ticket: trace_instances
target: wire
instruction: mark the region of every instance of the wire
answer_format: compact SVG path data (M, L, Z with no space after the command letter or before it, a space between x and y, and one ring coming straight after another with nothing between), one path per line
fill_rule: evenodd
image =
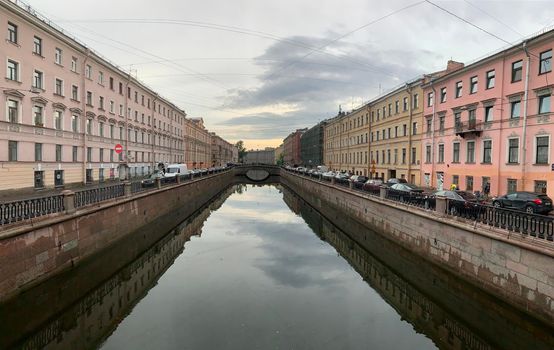
M501 21L496 17L487 12L476 5L467 0L464 0L467 4L475 8L486 15L493 19L507 28L514 33L520 36L521 37L525 36L514 29L514 28L505 23Z

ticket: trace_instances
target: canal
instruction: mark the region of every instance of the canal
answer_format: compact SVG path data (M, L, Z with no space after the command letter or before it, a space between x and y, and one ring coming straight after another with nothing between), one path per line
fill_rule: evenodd
M418 258L346 217L332 223L285 187L278 185L237 185L229 188L211 203L149 247L138 252L132 236L98 258L26 293L16 300L0 306L0 348L127 349L521 349L551 349L554 345L552 329Z

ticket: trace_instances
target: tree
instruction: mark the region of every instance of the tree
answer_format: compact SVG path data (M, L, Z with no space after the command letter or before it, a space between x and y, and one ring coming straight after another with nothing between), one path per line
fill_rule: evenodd
M246 150L244 146L244 142L241 140L240 140L234 145L237 147L238 151L238 159L239 163L242 163L248 152Z
M284 165L284 154L282 153L280 153L277 160L276 164L280 166Z

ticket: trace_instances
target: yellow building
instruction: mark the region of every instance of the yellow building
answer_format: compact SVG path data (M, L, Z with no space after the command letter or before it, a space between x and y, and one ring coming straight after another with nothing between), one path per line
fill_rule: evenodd
M421 131L423 110L422 101L422 79L418 79L392 91L370 102L370 143L369 148L371 163L370 172L372 177L387 180L391 178L405 178L409 183L420 184L420 165Z

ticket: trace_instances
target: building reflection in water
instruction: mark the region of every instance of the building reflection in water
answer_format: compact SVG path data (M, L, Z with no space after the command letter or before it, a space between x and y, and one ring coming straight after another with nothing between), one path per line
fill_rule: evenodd
M554 349L554 334L553 329L522 313L506 304L434 266L363 226L350 218L333 213L335 224L332 223L288 188L283 186L283 199L292 211L301 216L310 227L322 240L328 242L360 275L369 286L380 294L386 302L393 307L404 320L410 323L417 332L426 334L440 349Z
M158 279L173 263L183 250L186 242L193 236L201 236L203 224L213 210L217 210L234 191L244 191L245 186L237 185L227 189L219 197L168 233L133 260L117 271L113 271L107 279L93 280L103 274L90 274L91 267L79 267L55 281L26 292L21 296L0 306L0 349L18 348L23 349L88 349L97 347L115 328L149 290L155 286ZM145 233L137 231L136 236L118 243L108 252L103 253L96 257L94 271L107 271L120 256L129 256L121 251L138 249L136 245L130 244L132 240L137 240ZM68 297L61 286L69 286L74 290L79 290L80 280L89 282L94 281L96 286L82 294L76 301L69 301L75 296ZM34 326L33 321L48 317L47 322ZM53 317L48 312L58 309L64 309L58 315ZM45 309L44 304L52 306Z

